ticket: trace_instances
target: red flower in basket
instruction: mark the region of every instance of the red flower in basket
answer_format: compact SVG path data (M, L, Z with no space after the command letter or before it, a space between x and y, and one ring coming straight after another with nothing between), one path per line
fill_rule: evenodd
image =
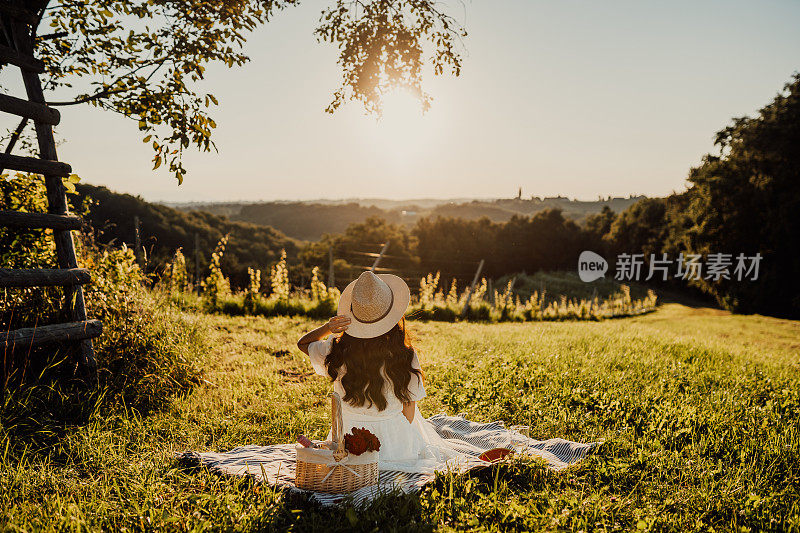
M354 455L360 455L365 452L370 451L378 451L380 448L380 440L373 434L364 428L352 428L352 434L347 434L344 436L345 448L348 452Z

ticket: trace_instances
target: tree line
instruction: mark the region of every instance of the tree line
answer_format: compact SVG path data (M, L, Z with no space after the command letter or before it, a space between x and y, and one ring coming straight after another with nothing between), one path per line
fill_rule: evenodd
M380 199L325 203L320 202L280 201L249 203L240 202L179 204L174 206L184 211L206 211L214 214L226 216L232 220L270 226L293 238L312 241L320 240L325 233L343 233L349 225L362 222L371 216L375 216L411 227L421 218L441 216L474 220L485 216L494 222L506 222L514 215L529 216L549 208L560 208L565 217L581 222L589 215L597 212L605 205L617 211L623 211L644 196L604 198L592 201L575 200L564 197L550 197L542 198L535 196L523 198L521 194L515 198L484 199L467 201L425 200L396 201Z

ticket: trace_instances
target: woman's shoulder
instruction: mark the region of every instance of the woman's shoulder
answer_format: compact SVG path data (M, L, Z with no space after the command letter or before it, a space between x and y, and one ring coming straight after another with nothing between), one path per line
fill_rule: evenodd
M312 355L312 353L316 356L325 356L329 355L332 349L335 339L335 335L330 335L324 339L310 343L308 347L309 355Z
M413 369L421 370L421 365L419 356L419 352L415 347L413 350L413 354L412 358L411 365Z

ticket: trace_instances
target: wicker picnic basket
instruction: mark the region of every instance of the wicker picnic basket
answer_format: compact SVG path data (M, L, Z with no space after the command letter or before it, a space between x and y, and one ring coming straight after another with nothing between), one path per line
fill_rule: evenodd
M368 451L358 455L349 454L345 448L340 396L335 391L332 395L332 441L329 448L309 448L298 445L296 449L297 455L295 484L298 488L327 493L349 493L364 487L378 484L378 451Z

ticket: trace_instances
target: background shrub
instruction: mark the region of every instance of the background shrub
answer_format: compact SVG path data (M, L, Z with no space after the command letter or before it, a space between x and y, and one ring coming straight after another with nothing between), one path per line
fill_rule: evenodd
M86 297L91 316L103 322L104 332L95 342L101 388L110 403L122 402L129 407L145 412L158 407L171 395L196 383L200 374L198 359L203 345L202 325L196 321L189 321L159 292L147 290L143 284L143 277L131 249L104 251L96 256L96 262L90 266L96 279L88 288Z

